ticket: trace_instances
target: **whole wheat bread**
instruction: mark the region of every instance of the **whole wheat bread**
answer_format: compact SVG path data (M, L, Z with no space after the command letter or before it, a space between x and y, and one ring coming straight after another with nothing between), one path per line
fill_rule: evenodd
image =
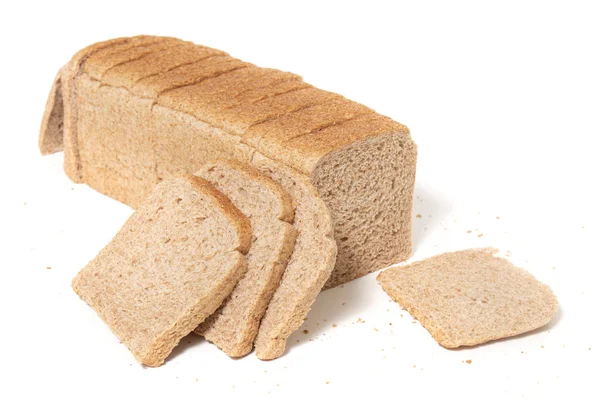
M473 249L443 254L406 266L391 268L380 273L377 279L386 292L397 302L423 324L439 344L447 348L456 348L462 346L471 346L502 338L518 335L538 328L548 323L557 312L557 301L550 288L536 280L533 276L524 270L514 266L507 260L493 256L495 249Z
M298 232L295 247L279 285L262 320L255 343L256 356L264 361L280 357L285 351L287 338L301 326L318 294L330 276L335 264L337 249L333 236L333 229L331 219L326 207L307 177L287 167L282 166L258 154L252 161L253 166L283 186L291 196L295 211L294 226Z
M273 295L278 286L294 246L297 234L291 223L295 217L290 196L280 185L250 166L228 160L208 164L195 174L210 182L220 191L230 198L233 204L239 208L249 220L252 226L252 243L247 256L248 271L238 283L232 293L218 310L195 329L196 332L215 344L231 357L241 357L251 352L260 322Z
M72 285L75 292L91 306L141 363L150 366L160 366L182 337L190 333L197 325L214 312L233 289L247 269L244 255L250 247L251 229L248 219L224 196L203 179L191 175L160 183L127 221L115 237L74 279Z
M49 101L47 114L57 116L42 126L42 143L56 143L52 146L41 146L44 153L60 150L61 137L65 152L65 171L75 182L84 182L101 192L136 208L157 182L184 172L193 173L205 163L217 157L231 158L248 163L259 155L296 170L310 180L331 213L339 253L336 266L326 287L337 285L407 258L411 252L411 212L416 163L416 148L406 127L342 96L315 88L294 74L262 68L236 59L222 52L171 38L143 36L117 39L95 44L77 53L63 71L53 93Z

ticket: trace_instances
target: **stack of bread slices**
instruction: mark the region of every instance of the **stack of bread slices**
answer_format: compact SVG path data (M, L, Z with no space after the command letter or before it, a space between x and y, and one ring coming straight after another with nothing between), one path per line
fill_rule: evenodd
M337 252L328 211L312 186L305 178L292 172L271 169L266 166L261 170L230 160L221 160L207 164L194 174L188 174L161 182L141 204L114 238L73 280L73 288L99 315L143 365L160 366L180 340L193 331L216 345L231 357L242 357L256 348L256 356L265 360L277 358L284 353L286 340L302 323L312 304L333 270Z

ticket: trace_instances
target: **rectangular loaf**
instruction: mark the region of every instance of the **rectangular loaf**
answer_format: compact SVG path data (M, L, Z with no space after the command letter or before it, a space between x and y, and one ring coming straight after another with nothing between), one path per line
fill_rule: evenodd
M407 258L411 252L411 214L417 152L407 127L342 96L312 87L295 74L259 67L236 59L221 51L172 38L140 36L97 43L78 52L59 74L53 86L42 125L40 145L43 154L65 149L65 171L73 181L87 184L99 191L135 208L157 183L176 174L196 172L206 161L224 157L251 164L258 154L300 172L308 177L331 212L338 251L336 266L326 287L338 285Z

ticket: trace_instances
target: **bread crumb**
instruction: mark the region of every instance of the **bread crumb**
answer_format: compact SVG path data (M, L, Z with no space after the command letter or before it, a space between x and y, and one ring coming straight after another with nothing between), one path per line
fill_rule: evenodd
M51 270L52 268L49 266L46 267L47 270Z
M413 368L416 368L416 365L413 365Z
M541 349L544 349L544 346L543 345L539 347L543 348Z
M389 325L392 326L392 324L393 323L389 322Z
M414 320L413 319L412 324L416 324L416 320Z
M473 361L469 359L469 360L464 361L468 364L471 364L472 362Z
M198 382L198 378L196 378L195 381Z
M325 384L329 384L331 382L327 381L326 382Z
M366 321L359 317L356 322L359 323L365 323Z
M376 328L373 328L374 331L378 332L380 331Z
M468 234L473 232L471 231L473 230L467 230L466 233L468 233Z
M26 202L24 202L24 206L27 206L28 203Z
M478 237L482 237L483 235L483 233L482 233L478 235Z
M337 324L332 324L332 327L335 328L337 327Z
M553 265L552 270L556 270L556 267L554 266Z
M420 214L416 214L416 218L422 218L422 215Z
M496 219L500 219L500 217L498 216L496 216Z
M309 331L305 329L304 331L303 329L303 333L305 334L308 334L309 332Z
M346 303L344 302L340 305L345 306Z

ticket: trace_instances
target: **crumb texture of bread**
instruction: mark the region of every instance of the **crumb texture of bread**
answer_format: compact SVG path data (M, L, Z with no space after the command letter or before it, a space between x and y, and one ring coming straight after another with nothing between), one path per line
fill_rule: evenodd
M332 214L333 226L340 257L326 288L338 285L407 258L411 252L411 210L415 176L417 150L407 127L343 96L316 88L292 73L260 67L237 59L222 51L169 37L137 36L110 40L87 47L74 56L61 76L63 100L65 171L73 181L86 183L103 193L136 208L158 182L183 173L194 173L206 163L225 157L250 164L256 154L295 170L309 179Z
M268 360L280 357L285 351L287 338L301 326L317 296L330 276L335 264L337 249L333 236L333 227L328 210L307 177L287 167L282 167L275 162L258 154L253 160L253 166L283 186L290 194L295 211L294 226L298 233L295 246L279 285L268 307L259 329L255 342L256 355L259 359Z
M217 309L246 271L247 265L244 254L248 251L251 239L251 226L246 217L224 196L203 179L190 175L160 183L127 221L110 243L73 279L72 286L75 292L93 308L109 327L130 350L140 363L149 366L160 366L180 340Z
M508 260L494 256L497 250L486 248L466 250L438 255L406 266L390 268L380 273L377 278L384 290L423 325L440 345L447 348L457 348L463 346L472 346L503 338L511 337L534 330L549 323L558 310L558 304L555 296L548 286L538 281L528 272L511 264Z
M231 357L241 357L251 352L260 322L273 295L278 286L290 256L294 248L297 232L291 223L294 218L293 205L290 197L283 187L247 164L227 160L207 164L195 174L210 182L220 191L231 199L232 203L248 218L252 226L252 244L247 255L248 271L238 283L229 297L225 300L220 308L194 330L215 344Z

